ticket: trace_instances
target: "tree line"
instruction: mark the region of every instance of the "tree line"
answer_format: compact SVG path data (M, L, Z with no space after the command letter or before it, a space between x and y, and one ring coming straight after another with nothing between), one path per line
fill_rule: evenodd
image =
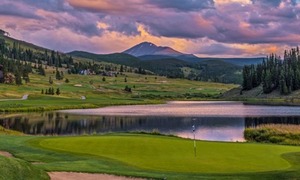
M107 74L106 72L114 71L125 72L132 72L135 70L133 68L126 66L122 66L120 67L117 65L104 64L92 62L75 62L72 56L67 55L53 50L41 49L24 48L20 43L16 41L10 42L6 41L5 35L0 33L0 70L3 77L0 77L0 83L7 83L9 84L14 83L18 85L22 85L22 78L26 83L30 81L29 73L36 73L45 76L46 74L45 69L52 67L56 67L55 76L56 80L62 80L64 76L62 71L58 71L58 68L65 68L69 74L79 74L84 71L87 70L93 74Z
M285 50L283 59L275 54L272 54L265 59L263 61L261 64L253 65L247 65L243 67L243 85L242 83L243 90L250 90L261 85L262 85L263 89L263 93L267 94L272 92L276 90L279 90L281 94L285 95L289 94L294 91L300 89L300 56L299 47L293 48L289 51Z

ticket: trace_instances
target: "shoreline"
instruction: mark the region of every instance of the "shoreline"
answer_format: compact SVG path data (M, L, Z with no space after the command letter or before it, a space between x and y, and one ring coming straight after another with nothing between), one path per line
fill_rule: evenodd
M24 112L39 112L56 111L66 110L89 109L94 109L110 107L124 106L135 105L160 105L167 104L170 102L198 102L196 101L203 102L231 102L242 103L245 105L250 105L273 106L288 106L295 107L300 106L300 102L291 102L293 101L288 102L283 99L247 99L236 99L234 98L230 99L226 98L222 99L163 99L158 101L157 99L144 99L145 102L138 102L130 101L127 103L115 103L109 104L105 103L101 104L86 103L75 105L70 102L70 105L60 106L44 106L42 105L37 107L35 106L23 107L23 104L14 104L8 105L8 108L0 108L0 114ZM29 101L31 100L26 100ZM59 100L58 103L59 105Z

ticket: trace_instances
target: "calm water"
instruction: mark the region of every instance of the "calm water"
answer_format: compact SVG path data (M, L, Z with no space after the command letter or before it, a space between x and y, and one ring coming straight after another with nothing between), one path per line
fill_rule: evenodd
M51 112L22 114L8 114L0 116L0 124L2 126L29 134L58 135L98 134L102 133L111 132L146 131L148 132L157 131L161 133L175 135L187 138L193 138L192 125L196 125L196 138L203 140L232 141L244 141L243 134L245 128L259 125L260 124L276 123L285 124L299 124L300 129L300 107L270 106L255 106L245 105L235 102L172 102L162 105L123 106L111 107L97 109L79 110L71 110L55 112Z

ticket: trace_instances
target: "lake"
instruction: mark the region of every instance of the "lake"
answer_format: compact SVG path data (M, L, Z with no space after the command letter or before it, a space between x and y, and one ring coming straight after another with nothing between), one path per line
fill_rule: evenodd
M6 114L2 114L0 118L0 125L6 128L20 131L26 134L39 135L71 135L94 134L100 134L110 132L130 132L137 131L156 132L174 135L186 138L193 138L192 126L195 125L195 137L200 140L221 141L244 141L243 133L245 128L256 126L262 124L299 124L300 128L300 107L282 106L267 106L245 105L240 102L216 101L174 101L166 104L156 105L115 106L96 109L67 110L52 112L30 113Z

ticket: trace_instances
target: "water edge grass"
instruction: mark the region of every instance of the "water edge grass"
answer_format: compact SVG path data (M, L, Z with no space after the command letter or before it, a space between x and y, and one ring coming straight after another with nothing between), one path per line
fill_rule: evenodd
M271 143L289 145L300 145L300 130L299 125L283 124L264 124L256 127L247 128L244 132L244 136L247 141L254 142L267 143Z

